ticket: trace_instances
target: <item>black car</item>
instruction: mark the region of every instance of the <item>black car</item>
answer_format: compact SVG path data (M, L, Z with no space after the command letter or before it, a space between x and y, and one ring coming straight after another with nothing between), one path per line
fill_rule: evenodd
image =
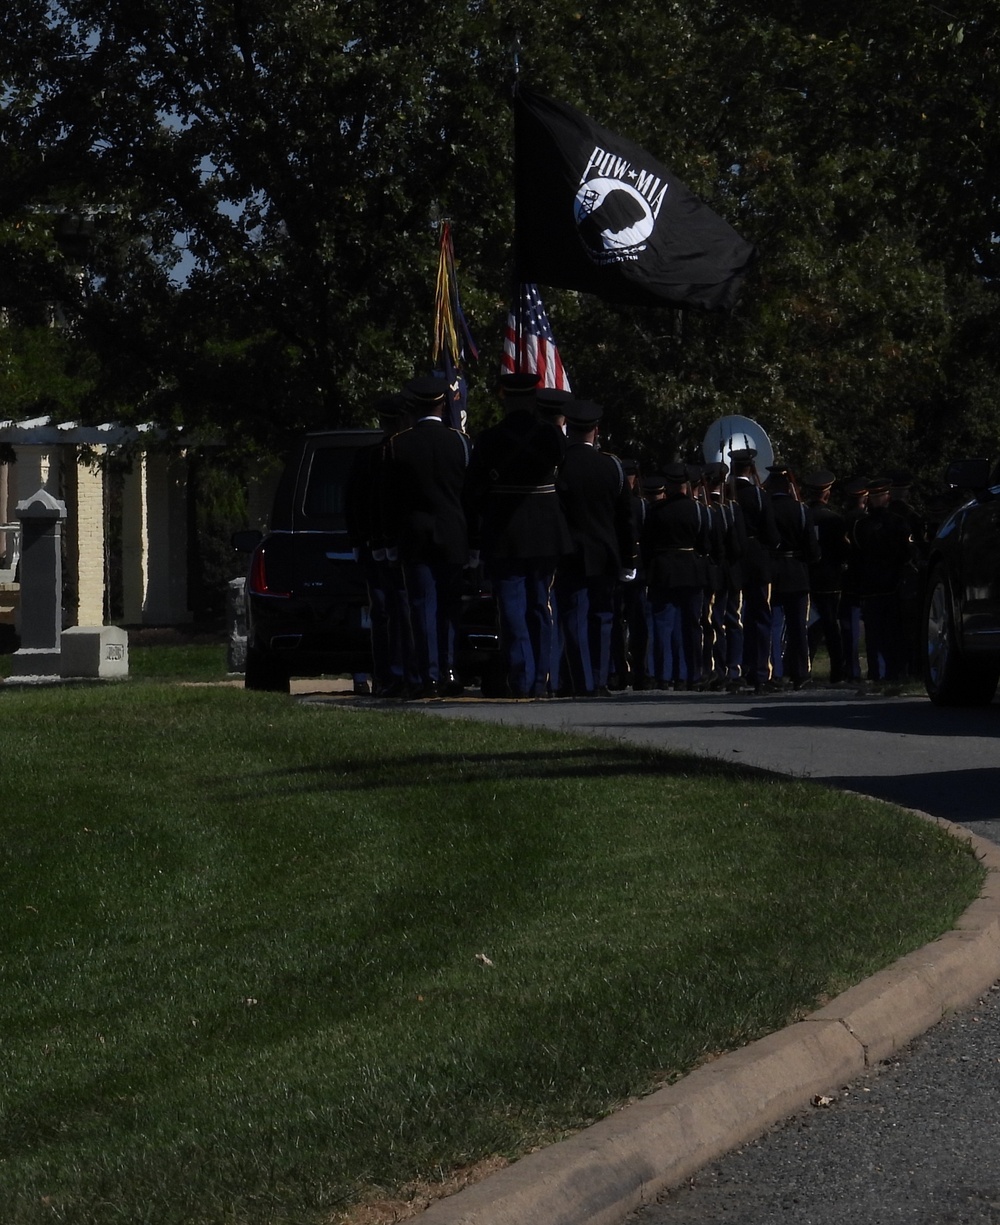
M368 594L365 580L351 548L345 524L345 499L357 451L383 437L377 430L336 430L309 434L299 444L286 465L277 490L268 533L237 533L233 543L239 548L252 550L245 586L246 634L245 688L288 691L290 677L371 673L372 665ZM495 605L488 591L481 590L477 574L470 574L458 647L458 663L462 682L491 685L498 666L498 636Z
M973 496L948 515L931 542L927 563L924 609L924 682L931 700L941 706L987 705L993 700L1000 677L1000 464L992 472L986 459L975 459L952 464L945 479L955 489L973 490Z

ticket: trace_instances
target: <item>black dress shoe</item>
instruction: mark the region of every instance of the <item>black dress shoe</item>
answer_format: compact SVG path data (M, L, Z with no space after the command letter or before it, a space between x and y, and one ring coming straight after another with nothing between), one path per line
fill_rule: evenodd
M429 682L425 684L407 688L404 700L410 700L410 701L431 699L439 697L439 690L436 682Z

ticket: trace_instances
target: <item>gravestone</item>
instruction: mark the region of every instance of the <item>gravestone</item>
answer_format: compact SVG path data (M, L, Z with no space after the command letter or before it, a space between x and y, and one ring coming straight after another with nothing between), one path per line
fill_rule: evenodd
M15 516L21 523L20 594L20 648L11 658L11 677L58 677L60 673L62 618L62 569L61 546L62 524L67 515L66 504L41 487L33 496L16 504Z

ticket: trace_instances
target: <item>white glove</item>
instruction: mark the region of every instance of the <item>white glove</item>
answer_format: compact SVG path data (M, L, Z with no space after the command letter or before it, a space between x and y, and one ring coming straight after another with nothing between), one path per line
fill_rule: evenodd
M386 558L390 563L394 563L398 561L398 548L394 546L391 546L386 548Z
M630 582L635 581L637 574L637 570L633 568L631 569L622 569L619 574L619 581L626 582Z
M384 562L386 559L386 548L380 548L372 551L372 557L375 562Z

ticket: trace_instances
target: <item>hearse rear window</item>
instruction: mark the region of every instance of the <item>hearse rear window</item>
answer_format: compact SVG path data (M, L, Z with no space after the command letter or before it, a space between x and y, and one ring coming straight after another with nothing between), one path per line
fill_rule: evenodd
M334 530L342 530L344 526L344 509L346 490L356 451L354 447L341 447L318 448L313 454L307 483L303 510L306 516L321 518L327 521L326 526Z

